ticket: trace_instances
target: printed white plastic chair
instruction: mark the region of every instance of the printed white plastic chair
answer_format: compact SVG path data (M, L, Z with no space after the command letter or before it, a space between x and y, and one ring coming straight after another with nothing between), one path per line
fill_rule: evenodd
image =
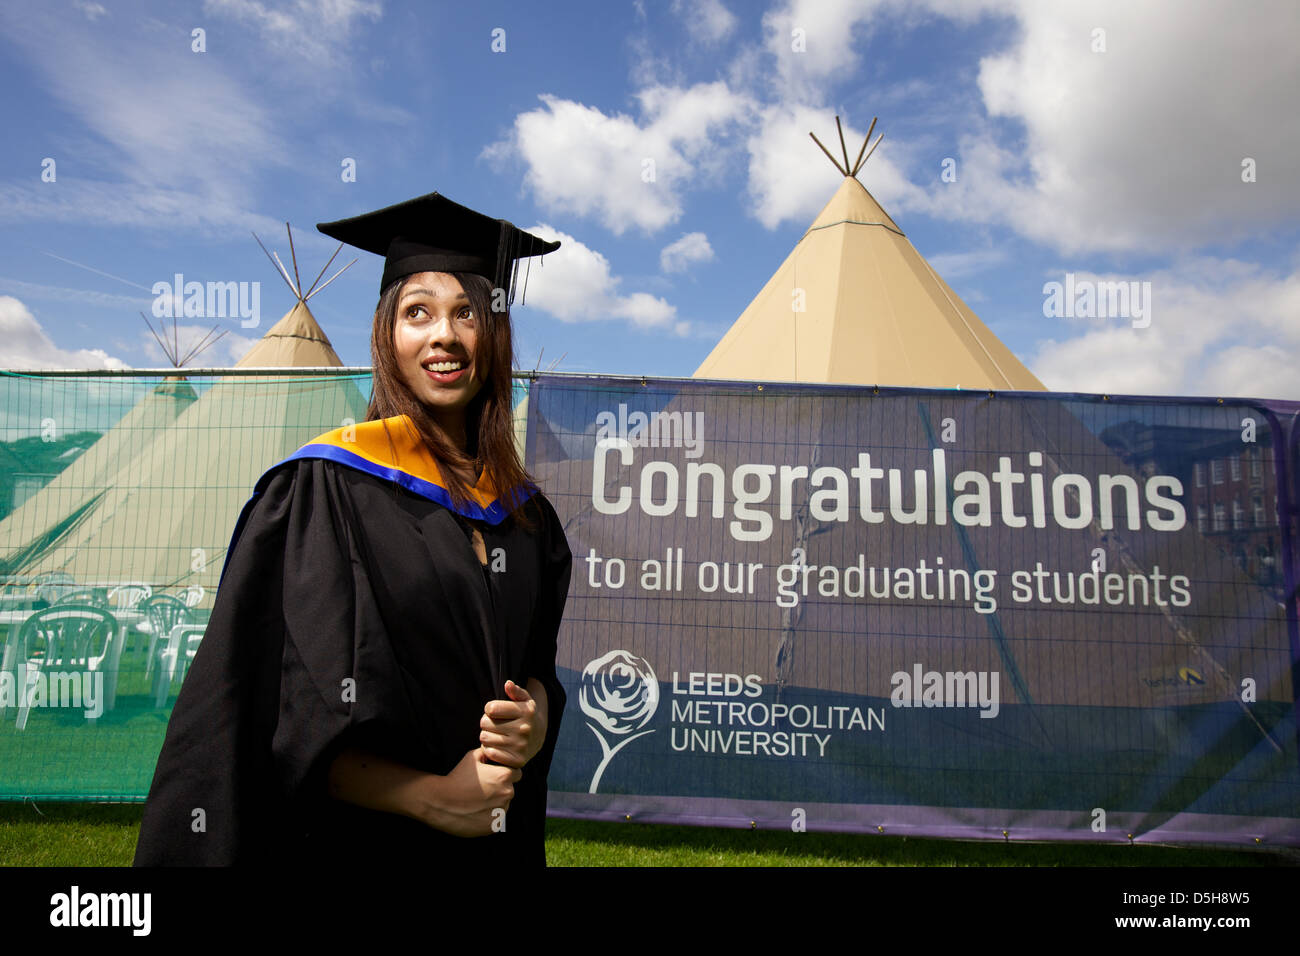
M151 673L160 642L165 640L175 626L179 624L189 623L193 620L190 608L183 600L170 595L161 594L152 596L139 603L137 610L145 614L145 621L139 626L143 630L144 622L148 624L149 641L146 666L146 677Z
M70 591L52 603L51 606L56 606L72 604L93 606L107 608L108 602L105 588L87 587Z
M178 624L172 628L168 635L166 645L159 654L158 668L154 676L154 690L156 707L163 707L174 685L184 678L202 640L206 627L202 624Z
M199 585L191 585L184 590L182 598L184 602L187 606L192 608L197 606L202 600L205 594L205 590L203 586Z
M34 674L49 673L103 674L103 707L106 712L114 707L117 671L122 649L122 629L112 614L103 608L86 605L61 605L36 612L24 622L13 644L12 654L6 649L5 668L13 672L20 703L16 725L18 730L25 730L29 714L28 686Z
M69 594L74 592L80 587L72 576L65 572L48 572L37 577L34 583L36 601L49 605L53 605Z
M9 575L0 580L0 610L31 609L34 602L38 600L36 583L31 579L25 576L15 576Z
M116 610L125 610L133 608L143 600L151 596L153 592L151 585L141 582L128 582L119 584L109 590L107 596L109 601Z

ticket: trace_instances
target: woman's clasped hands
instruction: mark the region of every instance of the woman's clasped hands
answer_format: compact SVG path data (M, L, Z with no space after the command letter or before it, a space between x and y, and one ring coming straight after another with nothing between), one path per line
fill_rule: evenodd
M504 686L508 699L492 701L486 704L480 724L480 744L489 759L504 766L522 769L541 749L546 735L545 692L537 681L528 683L541 698L540 702L526 689L508 680Z
M450 774L437 779L439 794L431 803L428 822L439 829L461 836L470 837L486 835L504 830L506 810L514 796L514 785L522 776L522 769L541 749L545 740L547 723L545 690L539 682L530 680L528 690L508 680L505 685L506 699L487 702L480 723L480 747L467 752Z

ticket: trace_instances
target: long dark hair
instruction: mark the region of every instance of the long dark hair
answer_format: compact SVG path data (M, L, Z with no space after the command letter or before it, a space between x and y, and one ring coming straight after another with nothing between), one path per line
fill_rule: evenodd
M509 311L492 312L493 287L489 280L473 273L450 272L466 292L475 321L476 341L474 360L483 385L465 410L467 450L459 449L411 392L400 371L395 353L394 332L400 293L408 277L397 279L383 290L376 308L371 340L373 389L366 420L377 420L403 414L408 416L440 468L445 486L458 507L470 500L470 489L461 474L480 464L490 477L503 506L524 524L529 524L522 510L527 488L532 481L519 458L514 436L512 401L513 340Z

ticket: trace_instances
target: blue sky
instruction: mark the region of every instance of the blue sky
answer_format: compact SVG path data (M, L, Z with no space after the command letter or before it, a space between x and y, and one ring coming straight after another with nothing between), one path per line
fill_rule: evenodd
M519 365L579 372L689 376L770 275L841 181L807 132L831 144L838 112L854 152L875 114L886 138L859 175L924 257L1052 390L1300 398L1300 126L1293 98L1300 87L1300 7L1292 2L1033 2L1029 0L775 0L418 3L369 0L0 3L0 118L0 367L160 366L167 363L138 313L151 313L155 281L260 282L260 326L245 329L238 319L182 320L182 339L218 324L230 331L199 364L231 364L294 300L249 234L253 230L288 263L284 221L293 223L300 270L309 282L335 248L313 225L437 190L462 203L563 240L564 248L530 270L526 306L515 308ZM358 263L310 303L345 364L369 365L368 336L382 263L362 252ZM1069 273L1078 279L1151 282L1151 323L1044 316L1044 285Z

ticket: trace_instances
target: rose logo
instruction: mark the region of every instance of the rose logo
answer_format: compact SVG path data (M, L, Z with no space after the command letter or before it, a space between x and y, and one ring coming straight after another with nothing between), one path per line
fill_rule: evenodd
M659 700L659 690L657 678L650 664L644 659L622 650L614 650L588 663L580 678L579 699L581 710L590 720L588 725L601 744L603 757L593 777L589 792L596 793L601 776L613 756L635 738L654 732L643 729L655 713ZM601 731L614 737L623 737L612 748Z

